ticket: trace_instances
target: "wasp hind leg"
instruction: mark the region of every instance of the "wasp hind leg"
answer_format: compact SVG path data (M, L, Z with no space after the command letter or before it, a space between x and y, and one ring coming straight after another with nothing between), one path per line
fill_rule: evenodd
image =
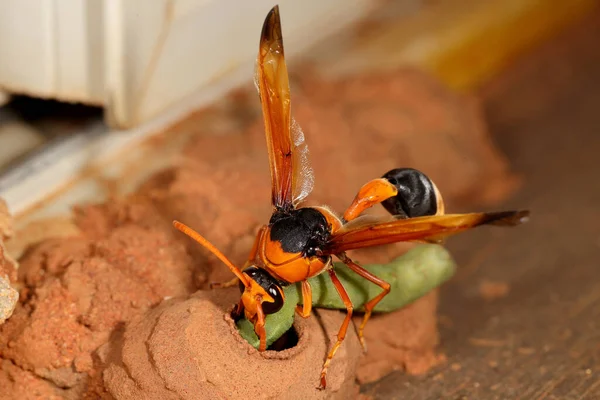
M366 325L372 314L374 307L390 292L391 288L389 283L377 277L351 260L344 252L336 256L353 271L360 276L381 287L383 290L380 294L370 300L364 305L365 313L361 324L358 330L359 339L365 353L367 349L363 333Z
M346 316L338 332L336 342L330 351L324 364L322 369L319 389L326 389L326 376L328 368L335 354L345 338L347 330L353 314L353 304L345 289L335 273L333 266L327 270L334 285L346 308L347 312Z

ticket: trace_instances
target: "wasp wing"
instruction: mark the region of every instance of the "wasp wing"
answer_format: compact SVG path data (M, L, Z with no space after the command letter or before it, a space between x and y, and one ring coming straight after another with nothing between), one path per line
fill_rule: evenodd
M349 250L394 243L398 242L415 241L437 242L451 235L482 225L512 226L521 224L528 219L529 211L508 211L502 212L455 214L399 219L392 221L375 222L368 224L363 224L353 227L344 227L334 234L322 251L326 254L337 254Z
M289 80L285 60L280 18L278 6L275 6L266 17L261 34L256 70L255 81L261 100L270 165L272 188L272 204L278 208L290 208L297 202L305 197L312 188L312 171L308 165L308 153L302 132L297 124L291 119L290 91Z
M314 177L313 170L310 163L308 146L305 141L304 133L296 120L292 118L292 135L294 147L293 148L293 174L292 178L293 190L293 204L294 206L302 201L311 193L314 183Z

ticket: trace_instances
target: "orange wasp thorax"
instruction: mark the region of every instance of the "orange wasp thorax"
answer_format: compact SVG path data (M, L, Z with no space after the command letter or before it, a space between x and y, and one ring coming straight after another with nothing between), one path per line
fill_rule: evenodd
M257 254L258 260L273 276L282 281L293 283L301 281L317 275L324 271L330 263L331 256L322 256L321 252L331 235L342 226L341 221L329 210L319 207L307 207L288 211L276 211L273 215L268 226L262 229L259 234Z

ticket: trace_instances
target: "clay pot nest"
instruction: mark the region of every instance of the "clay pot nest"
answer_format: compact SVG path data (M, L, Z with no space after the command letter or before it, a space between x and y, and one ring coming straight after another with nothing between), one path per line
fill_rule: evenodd
M336 311L319 311L319 318L297 319L293 328L297 336L297 343L291 348L281 351L271 351L261 354L240 337L232 320L226 312L239 297L237 289L227 289L219 293L202 291L185 300L170 300L128 324L122 336L116 337L99 351L108 366L103 374L107 390L117 399L195 399L276 398L299 399L352 398L357 394L354 379L361 352L355 333L348 335L347 343L336 356L336 363L331 367L327 390L317 390L321 366L331 338L335 336L344 316Z

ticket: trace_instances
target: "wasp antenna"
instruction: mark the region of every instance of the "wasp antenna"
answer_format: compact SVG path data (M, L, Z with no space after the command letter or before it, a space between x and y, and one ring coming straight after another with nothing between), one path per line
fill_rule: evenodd
M244 276L241 270L237 267L221 252L211 243L197 232L191 228L184 224L174 219L173 224L174 227L188 236L200 244L208 250L223 262L236 276L247 288L249 285L248 279Z

